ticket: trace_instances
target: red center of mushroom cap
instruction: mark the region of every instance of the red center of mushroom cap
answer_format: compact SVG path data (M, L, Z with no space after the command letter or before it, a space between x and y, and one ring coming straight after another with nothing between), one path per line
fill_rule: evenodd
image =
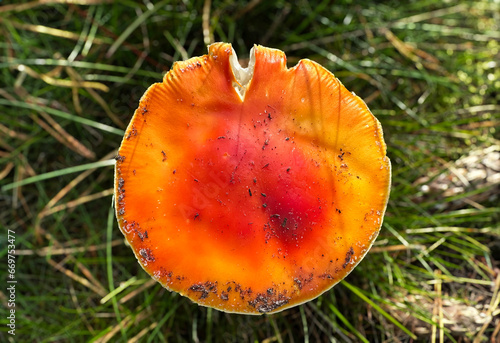
M211 45L209 55L176 64L161 84L155 84L144 95L128 129L120 150L116 170L116 204L120 227L146 271L167 287L188 296L199 303L232 312L259 313L276 311L315 297L343 278L362 258L378 233L387 201L390 178L390 164L385 155L385 147L380 126L361 100L347 91L334 76L312 61L301 61L295 68L287 69L283 52L256 46L250 65L251 75L231 64L232 48L227 44Z
M321 199L332 189L320 184L317 168L296 146L295 142L272 123L272 116L281 116L275 109L272 114L266 111L241 119L250 125L241 124L242 127L218 128L204 144L193 151L193 155L186 158L185 165L177 169L174 177L179 188L174 191L179 195L178 202L186 205L181 212L185 219L206 231L207 236L221 242L221 249L230 250L238 249L238 254L245 261L258 261L263 249L251 247L246 237L251 237L260 244L263 240L267 245L274 240L279 240L273 244L279 246L284 255L293 254L295 250L302 248L313 235L308 235L307 231L315 230L318 234L324 217L321 210L326 204L326 199ZM260 120L262 127L250 124Z

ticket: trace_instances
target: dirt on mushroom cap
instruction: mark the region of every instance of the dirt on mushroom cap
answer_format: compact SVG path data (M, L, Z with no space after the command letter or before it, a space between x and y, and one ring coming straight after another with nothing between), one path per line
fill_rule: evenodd
M304 59L288 70L284 52L259 46L254 47L253 73L242 98L237 91L230 61L233 50L229 44L218 43L210 46L208 55L176 63L161 83L152 85L142 98L122 142L116 167L116 209L120 228L146 271L167 288L187 296L197 303L230 312L257 314L275 312L314 298L330 288L349 273L366 253L378 234L387 202L390 184L390 167L380 125L360 98L350 93L330 72L314 62Z

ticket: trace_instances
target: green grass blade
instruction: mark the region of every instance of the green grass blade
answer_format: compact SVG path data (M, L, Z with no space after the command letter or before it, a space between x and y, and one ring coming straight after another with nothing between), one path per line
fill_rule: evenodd
M417 339L417 336L411 332L404 326L398 321L374 302L366 296L356 287L342 279L341 284L345 286L356 295L375 309L386 318L395 325L403 331L410 337L413 339Z
M100 130L122 136L124 135L124 131L102 123L84 118L52 108L23 102L19 101L11 100L0 99L0 105L11 106L28 109L36 111L44 111L50 114L66 119L86 125L96 128Z
M1 189L2 192L18 187L54 178L73 173L84 171L90 169L112 166L115 164L115 160L103 160L105 161L100 161L57 170L27 178L22 180L5 185Z
M109 293L112 294L111 299L112 304L115 315L118 323L122 322L121 321L121 315L117 300L115 294L113 264L112 245L113 229L115 216L113 206L110 206L108 212L107 227L106 234L107 244L106 249L107 273ZM124 341L127 341L127 336L124 328L122 326L120 330Z
M329 307L332 312L344 323L348 329L358 337L361 341L365 343L369 343L369 342L358 330L354 328L344 315L332 304L330 304Z

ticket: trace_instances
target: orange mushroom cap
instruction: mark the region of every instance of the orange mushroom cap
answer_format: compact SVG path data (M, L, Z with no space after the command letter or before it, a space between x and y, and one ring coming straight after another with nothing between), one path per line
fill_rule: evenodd
M160 83L154 84L146 91L129 125L118 153L115 174L115 203L119 226L143 268L167 289L175 291L202 305L229 312L253 314L277 312L317 297L345 277L364 257L378 234L388 200L391 171L380 124L361 99L350 92L328 71L311 60L302 60L293 68L287 69L285 53L256 45L252 50L248 69L241 68L230 43L210 44L208 55L176 63Z

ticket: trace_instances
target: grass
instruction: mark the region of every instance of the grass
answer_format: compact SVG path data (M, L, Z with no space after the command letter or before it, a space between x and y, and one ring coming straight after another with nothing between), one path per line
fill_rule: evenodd
M2 309L0 341L52 342L56 341L127 342L200 341L207 342L323 342L398 342L423 341L479 342L500 340L499 275L500 248L498 160L500 116L500 6L498 1L412 1L408 3L365 1L210 1L113 2L102 0L54 1L0 2L0 222L1 288L0 301L8 308L7 274L8 232L15 232L16 264L16 337L11 335ZM254 42L286 51L290 67L303 57L315 60L336 74L347 88L364 98L382 124L393 168L393 187L381 234L370 253L345 281L310 303L273 315L256 317L226 314L196 305L153 282L139 266L118 229L110 208L113 183L112 161L123 132L143 93L151 83L158 82L175 60L206 54L206 42L230 41L243 59Z

